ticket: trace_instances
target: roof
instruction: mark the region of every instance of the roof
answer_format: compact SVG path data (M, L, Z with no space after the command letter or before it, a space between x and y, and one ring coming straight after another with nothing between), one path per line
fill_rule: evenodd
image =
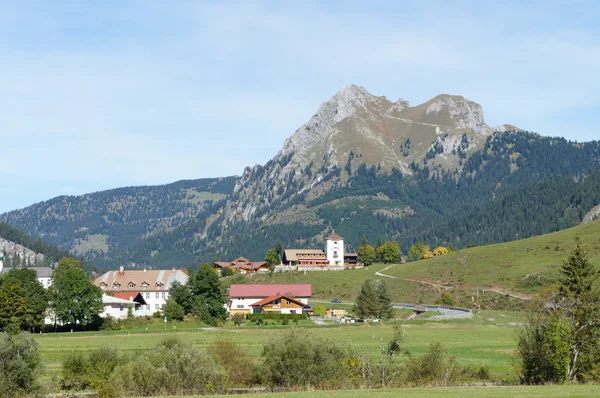
M281 294L282 295L276 295L268 297L253 304L250 305L253 306L263 306L271 302L272 301L282 298L284 298L295 303L296 304L300 305L302 308L305 304L304 303L290 296Z
M131 300L135 301L135 299L139 296L141 297L142 301L146 302L145 301L141 295L141 293L136 291L132 291L132 292L127 291L125 292L115 292L111 295L114 297L126 300Z
M280 295L290 295L293 297L312 297L312 284L231 284L229 292L229 297L266 297Z
M137 304L135 302L131 300L127 300L107 295L108 294L103 294L102 297L102 303L105 304L122 304L133 305Z
M187 284L188 277L182 270L126 270L122 272L118 271L109 271L94 280L94 285L102 287L104 286L105 290L130 292L151 291L168 291L175 280L182 284ZM132 285L130 288L130 282Z
M10 270L15 269L25 268L33 270L37 273L36 274L37 278L48 278L52 277L53 269L49 267L3 267L0 271L1 274L8 273Z
M333 233L328 237L327 236L326 240L344 240L344 238L339 235L335 233Z
M256 270L262 267L268 266L266 261L257 262L253 262L243 257L239 257L239 258L231 262L222 262L214 261L214 265L218 267L232 267L237 269L252 270Z
M356 257L359 255L356 253L346 253L345 252L344 257Z
M288 249L284 251L286 260L289 261L298 261L298 258L304 258L310 255L326 258L326 255L324 251L320 249Z

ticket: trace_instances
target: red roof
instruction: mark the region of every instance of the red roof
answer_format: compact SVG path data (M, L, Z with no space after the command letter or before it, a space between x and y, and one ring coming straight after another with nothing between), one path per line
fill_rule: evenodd
M113 296L114 297L126 300L132 300L136 298L140 293L138 292L132 292L126 291L128 292L115 292L112 294Z
M344 240L344 238L339 235L335 233L333 233L328 237L327 236L326 240Z
M261 306L261 307L277 299L284 298L297 304L303 307L305 304L302 302L297 300L292 297L285 295L275 295L266 298L257 302L253 304L250 305L253 306Z
M266 297L280 295L290 295L293 297L312 297L312 284L233 284L230 286L229 297Z

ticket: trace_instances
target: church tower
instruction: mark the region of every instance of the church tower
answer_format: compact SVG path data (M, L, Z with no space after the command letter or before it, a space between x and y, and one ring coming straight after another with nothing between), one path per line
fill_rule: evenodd
M335 233L333 233L326 238L325 245L325 249L326 257L328 261L329 265L344 265L344 238L339 235Z

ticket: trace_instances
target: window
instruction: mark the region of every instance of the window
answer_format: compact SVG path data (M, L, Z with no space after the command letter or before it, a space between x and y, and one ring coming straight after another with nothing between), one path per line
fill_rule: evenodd
M155 309L157 312L160 308L159 304L155 304Z
M296 314L296 310L290 310L291 315L292 314Z
M159 292L156 292L155 294L155 298L157 298L158 300L159 296Z
M336 258L338 258L338 253L336 249L333 253L333 257Z
M149 299L150 297L150 293L148 292L146 292L146 299Z
M165 299L169 298L168 297L168 293L167 292L163 292L162 294L162 298Z
M165 292L162 292L161 297L163 299L165 299Z
M117 282L116 282L113 284L113 288L119 288L120 286L121 285Z
M146 288L150 285L148 283L144 282L143 282L141 286L143 287L141 288Z
M131 288L135 287L135 284L132 282L131 281L128 285L129 288Z
M286 300L286 304L289 305L291 304L291 301L290 300Z
M239 305L238 303L237 308L239 309L243 309L244 307L244 305Z
M123 311L124 309L124 307L121 303L120 307L120 311Z

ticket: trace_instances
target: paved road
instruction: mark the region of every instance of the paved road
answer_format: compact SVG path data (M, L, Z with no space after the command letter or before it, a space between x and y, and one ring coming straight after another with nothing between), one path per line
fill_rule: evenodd
M454 308L435 306L426 306L428 311L434 311L443 313L426 319L432 320L455 319L469 318L473 317L472 311L468 309ZM394 308L403 309L414 309L415 305L413 304L393 304Z

